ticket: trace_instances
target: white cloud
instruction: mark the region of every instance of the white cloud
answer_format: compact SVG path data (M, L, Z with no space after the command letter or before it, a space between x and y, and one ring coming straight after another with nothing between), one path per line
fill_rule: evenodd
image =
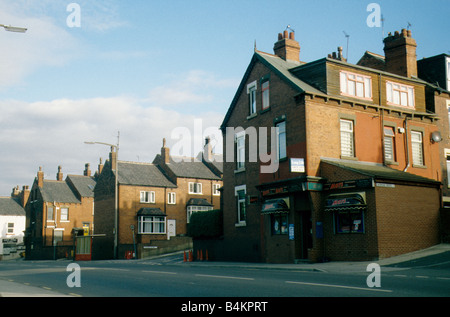
M163 137L167 139L167 144L171 147L177 143L179 139L171 139L172 131L179 127L185 127L190 132L190 136L202 139L191 140L193 147L194 141L202 146L204 136L197 133L199 126L194 124L200 122L200 131L205 131L211 127L219 127L224 114L211 112L205 113L200 117L188 115L161 107L149 106L143 101L121 96L117 97L73 100L65 99L44 102L0 101L0 147L2 151L0 158L0 195L9 195L12 188L16 186L31 185L39 167L43 166L46 178L55 179L58 165L62 166L64 174L81 174L85 163L90 163L94 172L100 158L107 159L110 148L100 145L86 145L83 141L95 141L116 144L118 131L120 131L120 145L119 158L123 160L149 162L160 152ZM196 147L192 152L196 153L202 149Z

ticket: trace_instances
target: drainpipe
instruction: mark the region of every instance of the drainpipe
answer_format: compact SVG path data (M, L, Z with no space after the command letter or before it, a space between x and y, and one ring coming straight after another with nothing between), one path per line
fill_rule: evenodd
M409 140L408 125L407 120L408 122L408 118L405 115L404 127L405 125L406 141L406 160L407 164L403 171L404 172L408 171L407 170L410 166L409 148Z

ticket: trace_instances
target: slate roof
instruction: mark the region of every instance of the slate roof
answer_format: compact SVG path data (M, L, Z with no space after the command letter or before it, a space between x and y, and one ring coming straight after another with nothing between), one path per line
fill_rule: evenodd
M94 188L96 184L96 182L94 178L89 176L73 175L68 175L67 178L75 187L75 188L82 197L94 197Z
M356 172L360 174L375 178L375 179L394 180L420 183L437 184L441 184L438 181L413 174L399 170L393 169L380 164L365 162L358 162L348 161L336 159L332 159L322 158L321 161L341 168Z
M11 197L0 197L0 215L7 216L25 216L25 211L23 207L18 203L18 201Z
M50 202L71 203L82 203L77 197L68 184L64 181L48 180L44 180L42 189L41 187L40 190L44 202Z
M189 206L193 205L196 206L214 206L205 199L201 198L190 198L186 205Z
M201 161L194 158L189 158L177 157L171 156L168 164L167 165L177 177L192 178L205 179L220 180L221 178L215 174ZM216 164L220 166L220 163L216 163Z
M132 162L118 161L119 179L119 183L127 185L140 185L144 186L165 187L174 188L177 186L169 180L162 172L157 165L149 163L142 163Z

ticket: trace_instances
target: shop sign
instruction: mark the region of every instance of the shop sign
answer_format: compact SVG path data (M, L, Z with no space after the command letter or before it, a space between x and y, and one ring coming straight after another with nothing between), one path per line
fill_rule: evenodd
M324 185L324 190L332 190L347 189L356 188L360 189L365 188L370 188L374 187L374 183L372 178L367 179L353 180L328 183Z

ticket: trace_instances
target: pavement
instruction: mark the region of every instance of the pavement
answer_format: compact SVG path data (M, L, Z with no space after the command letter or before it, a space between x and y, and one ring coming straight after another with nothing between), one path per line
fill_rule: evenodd
M376 261L358 262L346 262L340 261L321 263L276 264L262 263L226 262L207 261L179 262L177 264L188 266L234 267L253 269L273 269L303 271L310 271L336 273L356 273L367 272L367 266L371 263L377 263L385 270L398 270L403 268L396 268L395 264L416 260L450 251L450 244L439 244L429 248ZM10 281L0 278L0 297L72 297L50 290ZM135 261L153 261L158 263L162 258L175 255L163 255L150 258L142 259ZM177 253L182 257L183 251Z

